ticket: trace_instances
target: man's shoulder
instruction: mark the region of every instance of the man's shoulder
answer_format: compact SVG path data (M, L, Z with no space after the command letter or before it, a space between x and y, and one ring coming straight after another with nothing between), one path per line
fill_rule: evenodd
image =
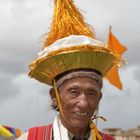
M33 132L45 130L51 130L52 128L52 124L48 124L50 125L37 126L29 128L28 132Z
M29 128L29 130L22 135L18 140L35 140L37 136L41 137L42 135L43 137L44 133L49 133L50 134L51 133L52 125L53 124L48 124L50 125L38 126L37 126Z
M44 139L42 138L45 136L47 140L49 140L51 136L52 128L52 124L48 124L50 125L43 126L39 126L30 128L28 131L28 140L36 140L36 138Z
M100 132L103 138L103 140L114 140L116 139L112 136L103 132Z

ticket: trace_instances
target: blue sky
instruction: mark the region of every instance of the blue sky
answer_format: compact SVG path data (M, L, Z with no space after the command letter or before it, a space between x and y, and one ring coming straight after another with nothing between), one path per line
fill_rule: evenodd
M0 3L0 65L0 123L20 128L25 130L33 126L51 123L56 113L51 110L51 101L48 93L49 87L34 80L29 78L28 75L29 70L28 66L37 56L37 54L41 48L43 39L43 35L49 31L53 7L53 0L1 0ZM119 0L115 1L109 0L75 0L75 2L85 17L86 21L94 27L96 34L96 38L101 41L106 42L109 26L112 25L112 31L116 36L128 49L128 50L124 57L125 57L128 63L125 67L120 70L121 79L124 85L124 90L120 91L112 86L105 80L104 81L103 98L100 104L100 114L106 117L108 121L105 123L99 120L99 128L118 127L125 129L140 126L140 108L139 110L140 102L139 103L140 95L139 93L140 89L140 74L139 70L140 66L139 59L140 61L140 46L139 48L140 41L139 37L140 31L140 20L139 15L140 11L139 7L140 3L138 0Z

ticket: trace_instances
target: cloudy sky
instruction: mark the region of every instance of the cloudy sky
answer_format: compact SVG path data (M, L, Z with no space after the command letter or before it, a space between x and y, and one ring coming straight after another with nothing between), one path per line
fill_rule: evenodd
M51 21L53 6L53 0L0 0L0 124L5 124L25 130L32 126L46 124L53 121L53 119L56 113L52 111L50 105L51 101L48 95L49 87L29 78L28 75L29 70L28 66L37 56L37 54L41 48L43 39L43 35L49 31L49 26ZM93 26L96 32L97 39L98 39L106 43L109 25L112 25L112 31L123 44L128 47L128 51L124 56L128 63L125 67L120 70L121 77L124 87L123 91L120 91L110 85L106 80L104 81L103 98L100 105L100 114L107 118L108 122L99 121L98 128L114 127L126 129L139 126L140 124L140 93L139 95L140 87L140 62L139 64L140 56L140 47L138 46L140 43L140 18L139 16L140 10L139 6L140 2L139 0L93 0L75 0L75 2L84 15L87 22Z

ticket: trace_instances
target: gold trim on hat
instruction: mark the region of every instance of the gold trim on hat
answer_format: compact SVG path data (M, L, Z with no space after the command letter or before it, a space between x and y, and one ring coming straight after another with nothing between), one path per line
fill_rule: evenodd
M115 55L111 53L108 49L101 47L97 47L88 45L84 45L84 47L72 47L63 49L49 53L46 57L40 58L39 58L34 62L30 65L31 71L29 75L32 77L33 77L41 82L46 83L44 84L52 85L52 82L55 77L56 76L66 71L82 68L93 69L99 71L104 77L106 74L114 64L117 60Z

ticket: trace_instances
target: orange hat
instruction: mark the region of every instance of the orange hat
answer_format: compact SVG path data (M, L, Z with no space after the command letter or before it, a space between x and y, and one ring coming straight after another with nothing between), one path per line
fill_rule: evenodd
M122 55L126 48L122 45L120 43L110 31L109 34L109 41L105 44L95 39L94 33L91 29L89 25L85 23L83 17L71 0L55 0L54 16L51 25L51 29L47 36L43 46L42 50L39 54L39 56L30 66L31 71L30 71L29 75L37 80L41 82L49 85L53 85L53 79L60 74L64 73L64 72L76 69L84 69L82 68L92 69L100 72L103 77L107 78L110 82L112 84L122 90L122 85L118 73L118 69L123 61Z

